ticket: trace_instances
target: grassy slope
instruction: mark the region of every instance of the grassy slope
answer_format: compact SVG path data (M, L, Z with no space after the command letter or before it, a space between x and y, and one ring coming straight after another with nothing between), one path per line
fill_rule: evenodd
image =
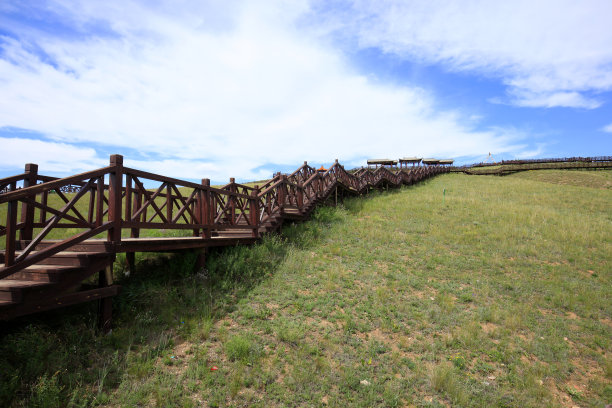
M345 208L320 210L314 221L286 229L284 244L273 237L252 248L237 248L209 258L207 274L186 275L193 257L180 257L162 265L141 261L141 274L127 280L124 295L119 299L120 321L112 335L97 339L86 314L48 328L55 315L13 327L0 340L0 353L10 357L0 369L5 396L16 406L41 404L50 401L111 405L208 406L445 406L600 406L612 402L612 192L600 179L610 180L610 172L580 172L580 183L567 182L569 172L532 172L503 177L453 174L441 176L421 185L362 200L347 200ZM28 353L17 350L26 343Z
M554 170L541 170L539 171L530 171L515 173L512 177L530 180L546 182L556 184L588 187L600 189L612 189L612 171L590 171L578 170L574 171Z

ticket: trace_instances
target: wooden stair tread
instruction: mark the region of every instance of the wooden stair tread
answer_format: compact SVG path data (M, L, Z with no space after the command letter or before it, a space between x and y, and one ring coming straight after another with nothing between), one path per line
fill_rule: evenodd
M77 266L64 265L50 264L34 264L23 269L21 270L28 271L32 271L45 269L43 270L47 271L53 271L72 270L81 268L83 267Z
M64 251L55 254L50 257L53 258L65 258L84 257L82 258L100 256L107 253L102 251L88 252L82 252L76 251L74 252ZM31 251L29 255L34 255L41 251ZM22 253L22 251L16 251L16 255Z
M49 282L45 282L29 280L20 280L2 279L0 282L0 289L22 288L26 288L51 285Z
M184 241L201 240L204 238L197 236L199 237L188 236L190 237L151 237L129 238L122 238L122 242L134 242L151 241L155 242L156 241ZM83 242L88 242L87 240Z

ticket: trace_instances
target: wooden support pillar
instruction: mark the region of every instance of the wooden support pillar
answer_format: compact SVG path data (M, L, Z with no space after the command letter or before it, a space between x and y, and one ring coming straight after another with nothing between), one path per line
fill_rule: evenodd
M24 225L20 232L20 240L32 240L33 232L34 213L35 207L24 202L22 204L21 221ZM23 188L36 185L38 173L38 165L30 163L25 165L25 170L26 176L23 182ZM36 202L36 194L28 198Z
M98 326L100 331L105 334L109 333L112 329L112 297L105 297L99 300L98 313ZM98 286L101 288L112 285L112 263L103 270L99 271L99 281Z
M203 248L199 250L198 249L196 261L194 266L195 270L194 272L197 273L201 272L204 268L205 270L206 262L207 248Z
M303 209L304 193L303 183L301 182L298 183L297 192L297 205L300 212L302 212Z
M128 267L130 274L134 274L135 272L135 252L126 252L126 258L128 265Z

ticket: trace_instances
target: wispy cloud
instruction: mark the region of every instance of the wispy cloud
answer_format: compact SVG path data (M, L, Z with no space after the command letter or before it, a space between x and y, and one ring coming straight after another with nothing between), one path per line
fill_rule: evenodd
M508 87L508 102L521 106L536 107L575 107L591 109L600 106L601 102L591 97L588 93L612 90L612 34L609 17L612 13L612 3L606 0L593 0L578 2L567 0L468 1L436 0L422 2L384 1L346 1L341 8L321 7L326 16L321 25L345 39L356 38L360 47L376 47L405 58L443 65L448 70L473 72L502 80Z
M93 164L107 160L96 155L90 144L137 150L146 155L163 158L157 163L137 158L126 164L180 177L221 179L233 175L255 178L269 175L257 169L264 163L300 163L305 159L322 162L337 158L349 164L367 156L386 156L392 153L449 156L471 155L489 152L520 152L525 147L521 130L494 128L477 131L469 113L436 110L436 102L426 90L371 82L352 68L340 52L321 39L316 30L295 23L309 10L306 2L231 2L227 7L193 6L192 2L144 4L132 1L110 2L49 1L38 12L50 27L22 23L6 2L2 22L8 35L0 37L0 125L37 131L47 136L43 145L30 142L2 144L13 160L46 162L39 153L48 148L62 160L73 158L79 167L84 161Z
M89 170L107 165L108 162L97 157L95 150L91 148L80 147L63 143L58 143L32 139L0 137L0 146L2 146L3 154L0 164L0 170L4 170L23 169L24 163L35 163L39 165L44 174L62 173Z
M608 125L603 127L602 130L605 132L612 133L612 123L611 123Z

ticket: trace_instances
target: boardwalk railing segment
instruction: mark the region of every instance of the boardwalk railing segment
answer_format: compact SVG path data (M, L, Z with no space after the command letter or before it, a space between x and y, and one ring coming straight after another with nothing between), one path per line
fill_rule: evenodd
M492 163L481 163L465 166L455 167L450 171L457 172L461 172L472 175L505 175L517 172L531 170L548 170L557 169L561 170L582 169L608 169L612 168L612 156L600 156L596 157L575 157L567 158L545 159L521 160L509 160Z
M468 166L469 167L482 167L502 165L511 165L533 164L540 163L559 163L580 162L584 163L601 162L612 162L612 156L596 156L594 157L578 157L556 158L530 159L502 160L499 162L490 163L492 162L483 163L479 163Z
M451 170L443 166L414 167L393 171L383 167L349 172L337 161L323 173L305 163L290 175L278 174L261 186L248 186L231 179L229 184L219 188L211 187L208 178L196 183L125 167L122 156L113 154L107 167L63 178L57 178L39 175L37 165L29 164L23 174L0 179L0 208L6 207L6 221L0 227L0 237L4 239L4 250L0 254L0 320L88 300L103 299L102 323L107 328L110 321L109 297L118 293L118 285L113 285L111 269L116 253L125 252L131 265L134 252L178 250L253 243L263 233L279 230L285 220L305 220L319 203L347 195L362 195L373 189L400 187ZM82 281L99 272L99 289L80 290ZM173 232L174 237L160 236L160 231Z

